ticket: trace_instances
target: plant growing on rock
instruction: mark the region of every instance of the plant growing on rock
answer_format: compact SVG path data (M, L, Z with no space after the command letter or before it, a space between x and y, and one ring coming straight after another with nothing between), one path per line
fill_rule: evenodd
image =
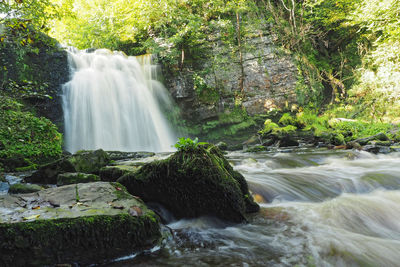
M200 143L199 144L197 136L194 140L187 138L181 137L183 138L179 138L178 142L174 145L178 150L179 151L187 151L196 149Z

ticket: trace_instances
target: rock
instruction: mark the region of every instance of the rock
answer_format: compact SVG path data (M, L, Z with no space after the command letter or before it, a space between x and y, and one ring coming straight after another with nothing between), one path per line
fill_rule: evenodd
M368 137L355 140L355 142L357 142L361 145L367 145L369 141L377 140L382 141L388 141L389 139L386 134L382 133L379 133L373 136Z
M255 145L257 146L253 146L247 149L246 152L260 152L268 150L266 149L267 148L261 145Z
M155 153L151 152L130 152L112 151L106 151L111 161L112 160L116 160L131 159L135 159L151 157L155 155Z
M239 143L240 144L229 145L227 149L229 151L234 151L243 150L243 145Z
M263 140L262 145L265 146L272 146L275 142L275 140L271 138L272 139L269 139Z
M119 165L115 166L107 166L100 169L100 179L103 181L107 181L114 182L116 181L125 174L127 173L136 171L139 167L137 166L122 165Z
M381 153L386 154L391 152L391 148L387 146L369 145L367 145L363 147L363 150L368 152L376 154Z
M358 150L362 148L362 147L358 142L352 141L347 143L346 144L346 148L349 149L356 149Z
M20 155L16 155L16 156L8 158L0 158L0 165L4 166L6 173L7 171L11 172L16 170L15 169L23 167L29 165L30 163L26 161L26 159Z
M277 146L281 147L284 147L299 146L299 142L298 141L293 139L288 135L283 137L279 140L279 145Z
M145 201L159 203L171 211L176 218L187 218L203 216L207 215L234 222L241 222L246 221L246 213L258 211L259 207L253 200L248 190L247 184L243 176L234 170L228 162L223 156L221 151L213 145L205 144L183 151L178 151L170 157L164 160L156 161L146 164L135 172L127 173L118 180L121 184L125 185L130 193L139 196Z
M275 108L285 108L297 102L296 88L297 78L297 70L292 57L288 54L284 53L277 48L269 34L267 29L258 29L265 32L262 37L255 37L248 40L248 46L243 50L244 62L243 66L238 62L237 55L231 54L231 48L221 40L220 34L225 31L221 29L209 34L210 49L204 52L210 55L200 60L196 60L195 67L185 67L176 72L172 71L171 66L162 67L166 81L166 86L183 112L184 118L190 121L203 120L216 117L226 109L235 105L235 99L232 94L240 88L239 82L242 70L245 73L243 83L245 94L242 104L250 115L263 114ZM218 101L213 105L207 105L203 103L200 95L196 94L194 83L194 77L195 73L206 73L200 76L209 88L217 88L220 93ZM216 56L224 58L223 62L209 61ZM214 72L204 72L208 69L213 69Z
M109 163L110 159L107 153L101 149L93 151L80 151L68 158L68 160L74 167L77 172L92 173L98 173L101 168Z
M100 177L99 176L94 174L76 173L62 173L64 174L59 174L57 177L57 185L59 186L73 184L80 183L84 183L100 181Z
M91 173L98 174L102 167L109 163L110 159L107 153L100 149L95 151L80 151L73 155L65 157L61 159L51 163L44 165L39 168L37 172L33 173L32 176L26 178L25 180L29 182L37 183L52 184L56 184L58 175L64 173L68 172L72 173L76 172L87 173Z
M13 194L18 194L31 193L36 192L42 190L42 187L38 185L30 184L15 184L11 185L8 191L8 193Z
M261 140L259 136L255 135L254 135L249 138L249 139L242 143L243 146L248 146L257 145L261 143Z
M398 145L394 146L391 146L390 148L392 152L400 152L400 146Z
M224 151L228 149L228 145L224 142L220 141L222 142L218 142L215 146L219 148L220 150Z
M375 140L374 141L370 141L369 140L368 145L385 146L391 146L392 142L390 141L383 141Z
M115 183L98 182L94 183L71 185L47 189L34 193L15 196L10 195L0 196L0 204L2 208L0 212L0 266L36 266L53 265L60 263L84 266L100 263L110 259L131 254L134 250L151 247L159 239L161 235L157 216L140 201L130 195L122 185ZM133 214L132 210L137 212Z

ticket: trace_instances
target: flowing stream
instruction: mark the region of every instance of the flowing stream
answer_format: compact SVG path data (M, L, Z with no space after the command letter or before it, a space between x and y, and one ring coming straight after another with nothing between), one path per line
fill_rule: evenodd
M71 80L63 86L63 102L65 125L65 140L66 150L73 152L83 149L97 149L127 151L151 151L158 152L171 151L173 145L177 139L160 107L171 108L172 104L166 90L161 83L156 80L157 66L151 64L151 54L139 57L129 57L120 52L113 52L103 49L97 50L91 53L74 49L69 49L69 57L72 75Z
M237 225L230 225L212 218L202 218L191 220L172 221L168 226L174 230L174 236L165 241L162 246L156 247L146 253L136 254L118 260L110 266L129 266L133 264L140 266L400 266L400 152L386 155L374 155L366 152L346 151L312 150L303 149L294 152L254 153L232 152L227 156L237 170L245 176L253 192L262 203L261 212L251 216L249 224Z

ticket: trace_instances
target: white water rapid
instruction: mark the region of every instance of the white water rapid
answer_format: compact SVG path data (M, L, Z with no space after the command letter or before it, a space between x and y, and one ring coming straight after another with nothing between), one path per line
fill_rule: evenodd
M260 212L249 216L249 224L233 225L207 217L175 221L171 220L167 227L175 234L162 246L156 247L146 255L134 254L107 266L117 267L128 266L249 266L298 267L319 266L323 267L350 266L375 266L396 267L400 265L400 153L393 153L385 155L376 155L361 151L337 151L321 149L305 149L255 153L233 152L226 155L235 168L244 175L252 192L256 194L261 206Z
M151 55L136 57L127 56L120 52L113 52L103 49L89 53L70 48L69 55L72 77L70 81L63 86L63 104L65 123L65 140L66 150L72 152L83 149L97 149L127 151L152 151L156 152L171 151L173 145L177 139L162 111L160 105L170 109L172 104L166 90L161 83L157 81L155 76L157 66L151 64Z

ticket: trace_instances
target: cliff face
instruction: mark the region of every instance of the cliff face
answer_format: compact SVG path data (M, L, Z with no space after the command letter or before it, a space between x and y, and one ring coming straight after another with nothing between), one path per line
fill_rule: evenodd
M265 35L247 39L242 49L242 62L238 53L230 53L230 47L218 41L213 43L212 47L202 60L185 67L180 71L173 73L164 67L164 74L166 86L182 110L185 119L198 122L206 121L217 118L219 114L231 110L239 102L245 107L249 115L263 114L273 108L283 108L296 102L297 67L290 55L278 49L274 44L271 36ZM241 88L241 79L243 79L243 94Z
M14 97L19 97L29 108L33 109L36 115L46 117L53 122L62 130L63 122L63 116L61 96L61 86L70 79L67 52L60 48L55 40L43 34L37 34L36 39L33 44L22 46L17 43L19 36L13 36L10 34L8 38L0 44L0 51L2 75L0 75L0 90Z

